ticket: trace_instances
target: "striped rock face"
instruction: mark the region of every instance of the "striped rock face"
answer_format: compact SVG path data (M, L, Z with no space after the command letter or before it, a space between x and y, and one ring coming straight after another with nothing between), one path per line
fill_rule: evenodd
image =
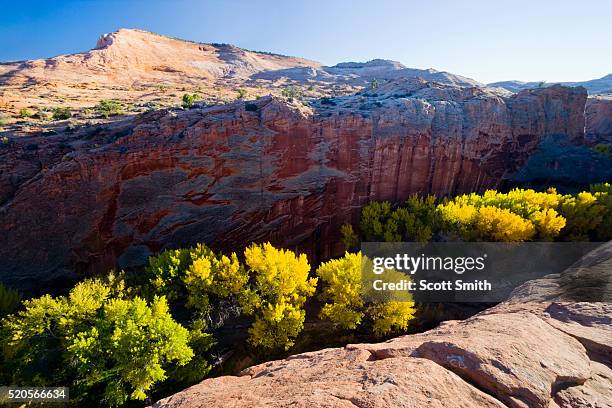
M142 266L150 252L204 241L216 248L238 250L250 242L266 240L308 253L314 261L340 253L338 230L342 223L358 220L360 207L371 200L404 201L411 193L451 194L495 188L514 174L548 135L561 136L574 143L583 143L586 90L557 86L527 91L505 98L481 88L463 88L415 79L401 79L349 96L311 101L306 104L275 97L200 109L150 112L104 125L67 128L56 133L14 139L0 147L0 280L27 291L46 286L63 286L82 275L118 267L126 268Z

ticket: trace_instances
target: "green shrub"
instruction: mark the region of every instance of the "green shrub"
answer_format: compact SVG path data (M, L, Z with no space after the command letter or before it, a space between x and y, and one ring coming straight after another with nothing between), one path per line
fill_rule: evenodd
M612 156L612 145L604 143L601 143L596 145L592 148L595 152L609 156Z
M196 94L187 94L187 93L182 96L182 107L188 109L194 106L195 101L198 97L198 95Z
M391 216L392 212L391 203L384 201L386 202L374 202L370 203L363 208L361 214L360 229L364 236L366 241L383 241L386 233L386 225Z
M24 302L24 310L3 320L3 345L5 365L4 370L10 378L10 383L44 386L66 385L71 387L71 398L78 404L92 403L113 406L123 405L128 399L144 400L155 384L166 378L166 369L187 364L193 358L194 352L189 346L189 333L187 329L175 322L170 314L165 298L156 296L150 303L138 297L131 298L127 297L122 285L94 280L87 280L76 285L66 297L62 296L54 298L48 295Z
M72 113L68 107L55 107L52 112L52 119L55 120L64 120L68 119L72 117Z
M590 185L590 192L593 193L599 193L597 192L603 193L612 194L612 184L608 182L601 182L603 183L598 183Z
M240 99L244 99L247 95L247 91L245 89L239 88L241 89L237 89L237 98Z
M342 236L342 241L346 252L355 249L359 244L359 236L355 233L351 224L345 224L340 227L340 232Z
M290 86L282 89L281 94L284 97L290 99L288 100L298 99L296 100L301 100L303 96L303 91L298 87L294 86Z
M118 101L110 100L101 100L96 107L97 112L101 115L106 118L113 116L121 115L123 113L123 109L122 105Z
M0 318L14 312L18 308L21 301L21 297L20 292L16 290L8 287L1 283L0 284Z
M19 112L19 117L22 118L28 118L32 116L32 114L29 110L28 108L24 107L25 108L21 108Z

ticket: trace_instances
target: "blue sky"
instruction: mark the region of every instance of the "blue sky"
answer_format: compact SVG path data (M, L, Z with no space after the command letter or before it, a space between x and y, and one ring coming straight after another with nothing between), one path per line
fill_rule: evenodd
M93 47L100 34L122 28L141 28L162 34L204 42L227 42L246 48L305 57L329 64L345 61L363 61L375 58L393 59L415 68L433 68L471 77L484 82L512 79L531 81L577 81L598 78L612 72L612 1L606 0L511 0L466 1L356 0L286 0L166 1L156 0L128 1L25 1L3 0L0 18L0 61L38 58L87 50Z

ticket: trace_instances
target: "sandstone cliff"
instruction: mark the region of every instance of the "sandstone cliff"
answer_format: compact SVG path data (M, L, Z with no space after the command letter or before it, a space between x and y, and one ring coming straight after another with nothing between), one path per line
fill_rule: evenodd
M464 321L446 321L436 329L420 334L403 336L379 344L360 344L291 356L284 360L269 362L246 369L238 375L210 379L156 403L154 408L239 407L431 407L603 408L612 406L612 286L609 278L612 267L612 243L608 243L591 253L563 273L527 283L516 290L508 301ZM598 297L591 302L578 302L571 298L579 291ZM600 285L591 287L595 279Z
M336 235L340 224L357 219L360 207L371 200L399 201L416 192L443 195L495 187L513 174L548 135L561 135L578 144L583 140L586 92L580 88L554 87L525 91L506 99L482 89L446 86L417 79L402 79L347 97L314 101L309 104L267 97L254 102L183 111L157 111L103 126L64 129L61 133L14 139L0 148L0 231L1 281L26 290L53 285L61 286L87 272L103 272L111 268L143 265L151 251L203 242L234 251L253 241L270 240L290 249L297 245L315 260L337 254L340 249Z

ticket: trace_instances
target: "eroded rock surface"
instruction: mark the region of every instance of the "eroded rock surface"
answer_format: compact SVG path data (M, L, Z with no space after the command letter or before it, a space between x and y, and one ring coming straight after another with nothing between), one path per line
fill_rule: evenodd
M543 139L550 135L562 135L578 144L584 138L584 109L587 93L581 88L554 87L525 91L506 99L482 89L447 86L416 79L401 79L352 96L314 101L308 105L269 97L253 102L184 111L158 111L104 126L65 129L59 133L12 140L0 148L0 231L1 281L24 290L66 284L66 280L86 273L142 265L153 251L204 242L223 249L237 250L252 241L268 240L307 252L313 261L338 254L341 249L337 235L340 224L357 220L360 207L372 200L402 201L413 193L453 194L495 188L521 166Z

